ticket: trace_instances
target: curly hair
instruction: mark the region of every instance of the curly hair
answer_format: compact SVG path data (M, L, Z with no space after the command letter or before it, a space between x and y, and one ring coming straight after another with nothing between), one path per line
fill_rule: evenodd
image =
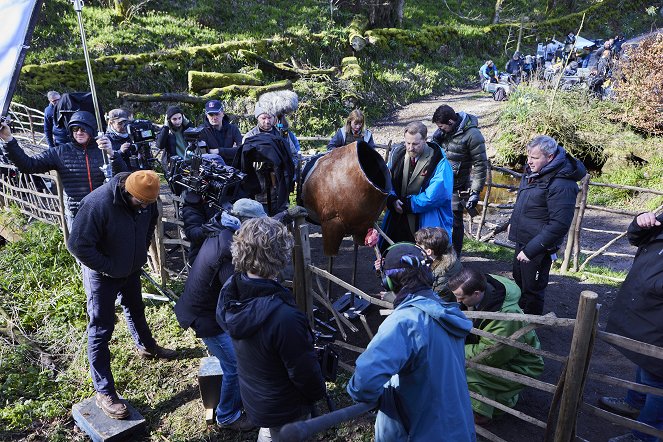
M243 223L239 230L235 231L233 242L231 246L232 262L237 272L245 273L250 272L265 278L271 278L278 274L288 263L294 243L294 239L283 224L271 218L254 218Z

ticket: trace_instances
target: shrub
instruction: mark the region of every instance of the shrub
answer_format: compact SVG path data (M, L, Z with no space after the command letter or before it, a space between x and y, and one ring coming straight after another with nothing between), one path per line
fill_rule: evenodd
M663 134L663 40L663 34L659 33L645 39L638 45L627 48L616 68L614 76L617 80L614 88L617 98L623 105L623 112L618 114L619 118L626 123L651 134Z

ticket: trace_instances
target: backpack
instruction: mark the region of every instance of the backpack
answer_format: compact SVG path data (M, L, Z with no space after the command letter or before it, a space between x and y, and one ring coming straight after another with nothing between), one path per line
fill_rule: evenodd
M505 89L501 87L498 87L493 93L493 97L494 101L503 101L507 100L507 95Z

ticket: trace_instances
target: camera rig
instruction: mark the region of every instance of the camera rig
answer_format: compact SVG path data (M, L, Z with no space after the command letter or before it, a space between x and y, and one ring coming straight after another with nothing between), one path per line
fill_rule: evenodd
M199 154L194 153L191 157L185 160L179 156L171 156L167 178L172 191L179 196L184 189L192 191L202 197L204 201L217 208L222 209L223 203L236 201L240 189L240 185L246 174L232 167L220 164L214 160L205 158Z
M151 163L157 161L152 154L150 147L151 142L156 141L156 135L153 123L148 120L133 120L128 124L127 129L131 145L129 149L129 161L132 169L148 169L152 168Z

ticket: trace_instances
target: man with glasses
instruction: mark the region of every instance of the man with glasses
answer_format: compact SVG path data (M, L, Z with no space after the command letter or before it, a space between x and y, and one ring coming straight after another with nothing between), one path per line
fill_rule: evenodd
M151 170L142 170L131 173L121 172L82 200L79 212L74 220L70 237L67 244L68 249L81 263L83 274L83 283L87 299L87 311L89 318L87 351L93 383L96 393L96 404L109 417L115 419L126 419L129 415L126 402L118 398L111 369L109 344L115 325L115 301L118 297L126 318L128 330L135 342L139 356L145 358L174 359L177 355L176 351L164 348L157 344L146 321L142 299L140 278L142 266L147 262L147 252L157 221L158 211L155 203L159 195L160 185L158 174Z
M231 122L229 118L224 112L224 106L222 102L218 100L210 100L205 105L206 120L203 124L200 139L206 143L207 147L208 153L220 155L227 164L232 164L238 148L242 143L242 136L237 126Z
M60 93L56 91L49 91L47 94L47 98L49 103L44 110L44 134L49 147L55 147L56 145L63 144L70 142L69 134L67 129L59 127L54 121L55 109L61 97Z
M91 113L84 111L77 111L72 116L67 127L73 141L47 149L35 156L28 156L19 145L13 136L9 127L6 123L0 123L0 137L5 143L4 149L8 157L22 173L45 173L53 170L58 172L62 181L65 204L65 218L68 230L71 230L71 223L78 210L81 201L85 196L104 183L105 177L102 168L104 161L101 148L109 154L112 153L111 141L106 137L101 137L95 141L97 126L95 118ZM125 170L121 161L112 161L112 170Z

